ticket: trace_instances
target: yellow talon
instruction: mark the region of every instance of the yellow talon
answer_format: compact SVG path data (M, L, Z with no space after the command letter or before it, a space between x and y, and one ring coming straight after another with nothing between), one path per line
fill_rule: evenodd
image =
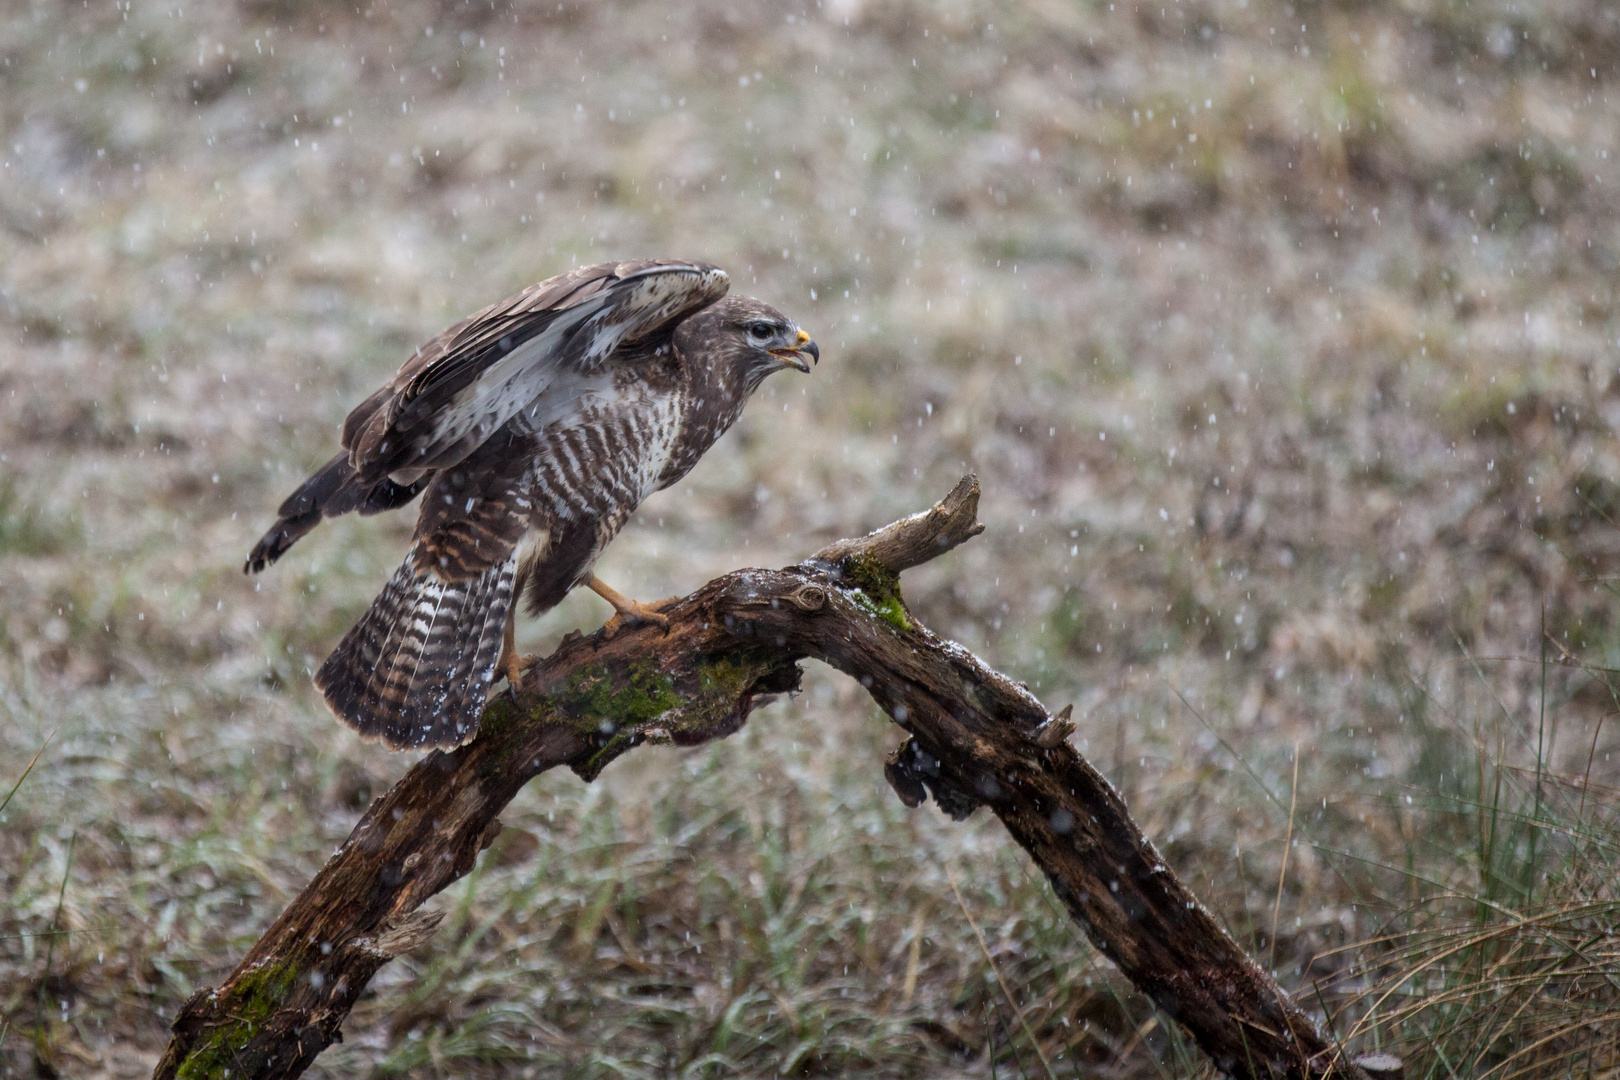
M661 626L667 633L670 623L669 618L659 613L655 607L641 604L622 595L593 575L584 584L613 606L616 613L602 628L600 633L603 640L610 640L626 625L642 622Z

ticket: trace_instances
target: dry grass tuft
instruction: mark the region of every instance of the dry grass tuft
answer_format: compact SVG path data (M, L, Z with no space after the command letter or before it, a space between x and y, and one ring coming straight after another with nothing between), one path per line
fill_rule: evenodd
M1439 848L1458 843L1445 878L1418 876L1442 864L1433 857L1408 859L1411 903L1390 913L1384 934L1355 947L1356 962L1317 989L1343 1002L1334 1016L1352 1042L1369 1041L1403 1048L1410 1075L1508 1077L1599 1075L1611 1070L1620 1055L1620 891L1620 852L1613 791L1598 792L1538 772L1508 769L1481 744L1476 775L1428 793L1436 827L1428 841Z

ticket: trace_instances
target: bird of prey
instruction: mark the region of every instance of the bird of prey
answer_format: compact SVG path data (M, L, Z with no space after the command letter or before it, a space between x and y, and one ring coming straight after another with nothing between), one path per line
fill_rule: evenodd
M518 600L537 616L583 583L616 608L607 635L636 620L668 624L664 616L617 593L593 576L593 563L644 498L679 481L730 426L767 375L789 367L808 373L820 350L792 320L758 299L728 296L729 277L717 267L692 261L643 260L583 267L539 283L446 329L417 350L390 381L351 411L342 428L341 450L279 507L279 519L248 555L245 572L260 572L327 516L394 510L425 491L409 554L375 601L320 668L314 679L333 712L364 736L379 737L396 748L457 746L471 738L496 673L518 680L512 627Z

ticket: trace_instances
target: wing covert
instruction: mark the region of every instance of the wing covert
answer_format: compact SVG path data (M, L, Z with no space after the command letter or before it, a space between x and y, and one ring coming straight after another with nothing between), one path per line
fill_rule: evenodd
M587 374L598 369L620 345L672 330L675 323L726 295L729 277L716 266L690 261L641 260L584 267L537 284L454 325L423 346L389 383L354 410L344 424L343 441L353 467L362 477L377 478L403 470L450 467L468 455L565 372Z

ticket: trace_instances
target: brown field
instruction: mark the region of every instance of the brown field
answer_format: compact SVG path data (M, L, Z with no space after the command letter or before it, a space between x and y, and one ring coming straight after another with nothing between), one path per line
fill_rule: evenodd
M1396 1048L1414 1076L1614 1076L1620 1067L1620 697L1620 317L1620 10L1601 0L1274 0L520 4L5 0L0 28L0 801L0 895L0 1076L145 1076L180 1001L221 977L411 759L359 741L325 712L307 677L398 562L413 514L327 523L258 581L240 563L282 497L335 447L338 421L420 341L459 316L574 264L639 255L709 258L816 335L824 360L812 377L776 376L690 479L649 501L599 566L604 578L639 598L683 592L734 566L778 564L927 505L970 468L983 483L985 536L905 579L913 611L1079 719L1077 739L1195 891L1353 1049ZM905 810L882 783L881 760L898 739L858 687L812 662L805 687L714 748L639 750L592 785L550 774L525 790L475 873L437 899L446 923L429 945L385 969L311 1076L1042 1076L1031 1032L1061 1076L1209 1076L1197 1050L1096 956L995 821ZM610 614L587 593L521 630L532 651Z

